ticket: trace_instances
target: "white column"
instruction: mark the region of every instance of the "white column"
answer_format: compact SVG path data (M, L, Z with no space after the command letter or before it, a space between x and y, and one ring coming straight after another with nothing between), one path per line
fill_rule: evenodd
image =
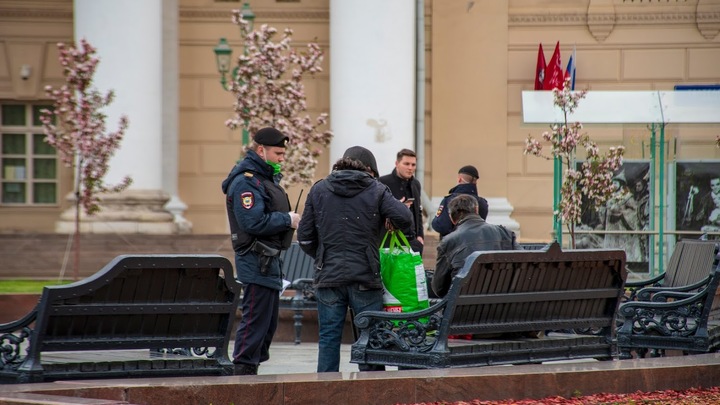
M83 38L96 48L100 60L92 85L103 93L112 89L115 93L115 100L105 110L107 131L117 131L120 115L128 115L129 125L119 149L111 160L105 180L109 185L118 184L126 175L132 177L133 183L129 189L118 195L108 196L98 217L88 218L85 230L89 232L172 233L189 229L189 224L181 216L186 207L177 197L177 163L178 77L177 0L74 0L75 43ZM169 201L168 208L162 208Z
M388 174L394 166L396 154L402 148L415 149L415 0L364 0L360 1L330 0L330 41L331 125L334 135L330 150L330 163L334 163L349 146L360 145L372 150L376 158L380 175Z

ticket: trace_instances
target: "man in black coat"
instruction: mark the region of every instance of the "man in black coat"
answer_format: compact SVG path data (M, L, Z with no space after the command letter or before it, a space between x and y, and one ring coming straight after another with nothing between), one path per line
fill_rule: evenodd
M314 279L318 304L319 340L317 372L338 372L339 368L341 340L348 306L356 313L371 310L383 310L383 286L380 274L379 250L387 219L396 228L409 228L412 224L411 212L402 203L393 197L388 188L376 180L377 166L373 154L363 147L355 146L348 149L342 158L334 164L332 172L324 179L314 184L308 195L297 233L299 246L316 261ZM372 370L372 366L362 366L361 370Z
M441 202L435 217L432 222L433 229L439 233L441 239L454 230L454 226L450 219L446 208L451 201L459 195L463 194L470 195L476 198L478 202L479 214L482 219L487 219L489 209L487 200L479 196L477 190L477 181L479 177L478 171L473 165L462 166L458 172L457 185L449 190L449 193Z
M414 176L417 164L417 158L414 151L407 149L403 149L398 152L395 164L395 168L390 174L380 177L379 181L388 186L394 197L404 203L412 213L413 223L410 228L400 228L407 238L413 250L422 254L424 242L424 230L422 214L421 197L421 187L420 183Z

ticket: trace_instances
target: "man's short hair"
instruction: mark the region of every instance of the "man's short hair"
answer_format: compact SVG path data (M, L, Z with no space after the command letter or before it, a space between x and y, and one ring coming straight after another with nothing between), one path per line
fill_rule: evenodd
M401 161L404 156L413 157L417 157L415 152L409 149L401 149L397 154L396 159L398 162Z
M452 199L448 205L448 214L453 222L457 222L466 216L472 214L477 214L479 206L476 198L470 195L462 194Z

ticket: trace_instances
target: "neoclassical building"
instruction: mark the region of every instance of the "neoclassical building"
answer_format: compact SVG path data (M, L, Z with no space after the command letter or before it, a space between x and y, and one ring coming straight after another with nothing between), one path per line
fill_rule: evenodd
M480 171L479 190L490 202L490 221L506 224L518 231L522 241L547 241L552 233L553 163L522 154L528 134L539 137L548 125L523 122L522 91L533 90L538 47L542 43L548 62L556 43L560 44L563 67L574 48L576 55L576 88L598 91L666 91L682 85L710 86L720 84L720 0L360 0L251 0L255 28L262 24L294 29L294 47L316 40L325 51L324 71L305 82L310 115L328 112L335 138L321 158L316 178L322 178L347 146L362 144L375 152L381 172L391 171L397 150L410 147L419 153L418 177L428 198L423 202L429 215L455 182L458 168L471 163ZM103 91L114 89L117 99L107 110L109 130L116 130L120 114L128 115L130 124L122 147L113 160L107 181L112 183L129 174L135 181L128 191L108 198L101 214L82 223L86 233L225 235L229 231L220 184L241 153L242 132L223 125L232 114L233 96L221 87L213 49L223 36L238 54L243 51L239 30L231 21L231 10L243 7L239 0L13 0L0 2L0 218L0 233L66 233L72 231L72 173L62 166L53 149L44 144L37 112L48 103L44 86L61 86L63 78L55 44L85 37L98 48L100 63L94 86ZM720 124L667 124L664 128L666 161L714 162L720 160L720 149L714 147ZM587 125L586 130L602 147L625 145L628 160L643 160L651 157L651 132L647 125L637 124ZM290 187L291 202L308 185Z

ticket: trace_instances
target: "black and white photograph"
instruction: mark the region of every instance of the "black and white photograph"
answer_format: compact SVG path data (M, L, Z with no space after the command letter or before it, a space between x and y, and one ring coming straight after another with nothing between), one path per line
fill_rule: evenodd
M613 182L616 190L613 196L602 206L595 206L583 195L581 223L577 230L614 231L607 234L579 234L576 243L577 248L618 248L626 250L628 267L633 270L640 271L647 271L649 260L649 236L632 232L645 231L651 229L650 218L650 161L624 161L623 165L614 173Z
M691 231L709 233L711 238L718 238L711 233L720 232L720 161L705 161L685 162L677 161L676 166L675 197L676 205L675 228L679 231ZM683 237L699 238L699 234L688 234Z

